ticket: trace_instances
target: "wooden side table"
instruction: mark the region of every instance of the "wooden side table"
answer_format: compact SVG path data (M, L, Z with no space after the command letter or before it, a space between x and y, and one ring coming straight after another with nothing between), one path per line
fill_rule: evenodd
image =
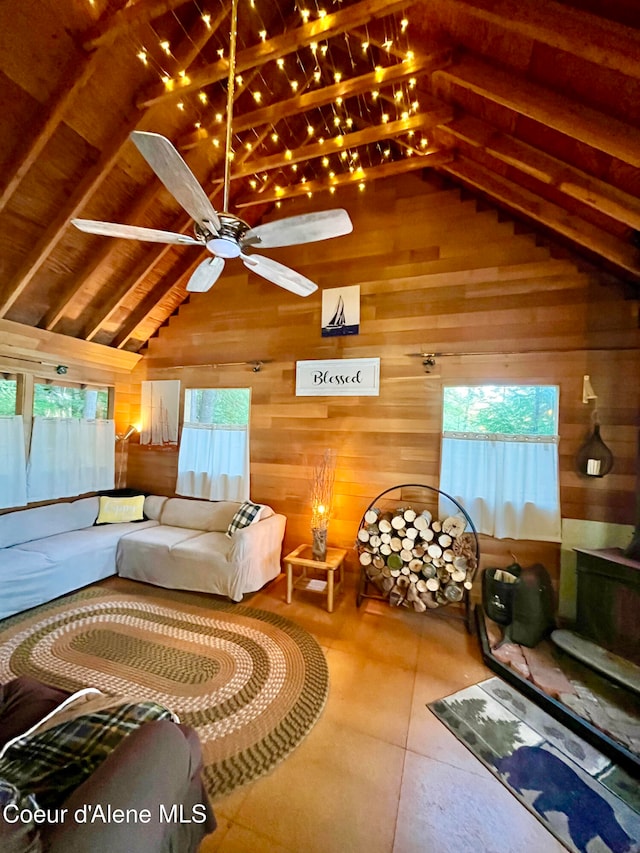
M299 546L284 558L287 581L286 603L291 603L293 589L304 589L324 594L326 591L328 612L333 612L334 604L334 594L340 591L344 578L344 570L343 566L347 551L343 549L328 547L325 561L313 559L311 545L304 544ZM307 574L321 572L326 573L326 579L320 579ZM301 574L294 578L294 567L302 568ZM338 571L338 579L337 584L333 578Z

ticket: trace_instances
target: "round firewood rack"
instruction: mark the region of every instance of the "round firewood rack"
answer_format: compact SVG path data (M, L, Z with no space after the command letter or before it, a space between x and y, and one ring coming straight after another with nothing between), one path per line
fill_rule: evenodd
M361 518L355 546L360 562L360 577L357 595L357 607L366 599L382 600L397 606L412 607L417 611L463 620L468 632L472 633L470 590L479 565L480 553L477 531L470 516L456 499L436 487L417 483L406 483L389 488L377 495L366 508Z

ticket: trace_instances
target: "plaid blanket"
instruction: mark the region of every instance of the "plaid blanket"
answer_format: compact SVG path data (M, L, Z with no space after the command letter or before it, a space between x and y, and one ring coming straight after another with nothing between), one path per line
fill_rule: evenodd
M71 792L90 776L115 747L131 732L147 721L165 719L176 720L173 713L157 703L146 701L125 703L114 708L82 715L41 732L23 736L12 743L0 760L0 778L5 779L22 793L34 795L39 808L57 808Z

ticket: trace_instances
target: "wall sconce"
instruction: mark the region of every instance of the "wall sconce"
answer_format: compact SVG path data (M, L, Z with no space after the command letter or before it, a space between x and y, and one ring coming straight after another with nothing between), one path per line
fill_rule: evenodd
M587 476L601 478L610 472L613 466L613 454L600 436L600 425L597 408L592 412L593 429L591 435L578 451L576 458L576 464L578 472ZM597 397L591 385L589 375L584 375L583 380L583 404L593 400L597 403Z
M129 425L129 426L124 434L116 434L115 438L117 442L120 441L126 441L135 433L139 432L139 428L135 425Z

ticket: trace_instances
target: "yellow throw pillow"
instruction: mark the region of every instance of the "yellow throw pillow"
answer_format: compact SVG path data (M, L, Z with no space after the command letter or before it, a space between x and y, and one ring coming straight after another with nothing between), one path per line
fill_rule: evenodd
M99 513L95 523L100 524L140 521L144 519L143 508L145 499L144 495L130 497L116 497L100 496Z

